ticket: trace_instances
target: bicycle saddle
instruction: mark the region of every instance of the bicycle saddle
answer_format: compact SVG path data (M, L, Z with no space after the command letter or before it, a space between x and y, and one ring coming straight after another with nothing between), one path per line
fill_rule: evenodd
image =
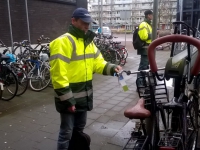
M150 117L151 114L150 111L144 108L144 103L145 103L143 98L139 99L136 105L132 107L125 110L124 112L124 116L130 119L144 119Z

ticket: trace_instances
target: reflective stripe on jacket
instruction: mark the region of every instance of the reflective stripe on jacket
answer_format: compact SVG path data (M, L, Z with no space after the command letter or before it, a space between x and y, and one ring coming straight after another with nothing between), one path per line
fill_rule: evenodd
M142 40L146 42L148 44L150 44L152 40L152 29L151 24L150 26L147 22L143 21L139 26L139 30L138 33L141 39Z
M98 50L93 42L87 43L87 47L83 38L77 38L67 32L50 43L50 64L51 68L50 70L52 82L55 92L55 99L56 109L60 112L67 112L67 108L70 106L75 105L77 110L91 110L93 107L93 94L92 85L93 73L105 74L106 75L111 75L114 65L106 63L103 58L99 50Z

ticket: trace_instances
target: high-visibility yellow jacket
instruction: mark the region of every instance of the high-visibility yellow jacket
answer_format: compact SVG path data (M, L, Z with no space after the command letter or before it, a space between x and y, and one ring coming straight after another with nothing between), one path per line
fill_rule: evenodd
M113 75L116 65L110 64L105 61L102 56L99 50L98 50L93 42L94 35L96 34L90 31L85 35L84 32L78 29L71 25L70 25L68 33L65 34L59 37L50 43L50 64L51 68L50 70L53 87L55 91L55 102L56 108L58 112L67 112L69 106L75 105L77 111L82 111L91 110L93 107L93 92L92 85L93 73L97 73L107 75Z
M146 42L148 44L150 44L152 40L152 28L150 24L146 21L144 21L139 25L139 29L138 33L141 39L142 40Z

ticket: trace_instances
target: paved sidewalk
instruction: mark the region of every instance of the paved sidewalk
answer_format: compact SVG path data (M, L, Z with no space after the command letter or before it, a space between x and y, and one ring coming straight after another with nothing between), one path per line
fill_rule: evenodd
M29 90L23 95L8 102L0 101L0 150L5 150L9 149L14 150L56 150L56 145L59 128L59 121L60 123L59 115L55 109L53 95L53 88L49 88L41 92L34 92ZM122 92L116 77L109 77L95 74L93 83L94 87L94 109L90 112L88 112L87 123L85 130L85 132L91 136L91 150L121 150L124 143L129 136L131 130L134 128L136 120L130 120L124 117L123 114L124 110L129 107L134 105L138 99L138 95L136 92L136 88L135 84L136 76L131 76L125 77L130 90L126 92ZM127 47L129 51L128 63L125 65L124 70L137 70L139 62L139 58L136 54L136 51L132 50L132 46L131 42L127 42ZM169 51L157 51L157 57L158 67L162 67L165 66L166 61L169 56Z

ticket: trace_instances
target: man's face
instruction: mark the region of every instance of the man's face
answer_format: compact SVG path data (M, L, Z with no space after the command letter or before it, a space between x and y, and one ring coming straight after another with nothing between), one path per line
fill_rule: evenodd
M148 17L149 20L152 20L153 18L153 14L149 14Z
M86 33L88 31L89 27L89 23L84 22L80 19L78 19L72 18L72 25L73 25L77 28L85 32Z

